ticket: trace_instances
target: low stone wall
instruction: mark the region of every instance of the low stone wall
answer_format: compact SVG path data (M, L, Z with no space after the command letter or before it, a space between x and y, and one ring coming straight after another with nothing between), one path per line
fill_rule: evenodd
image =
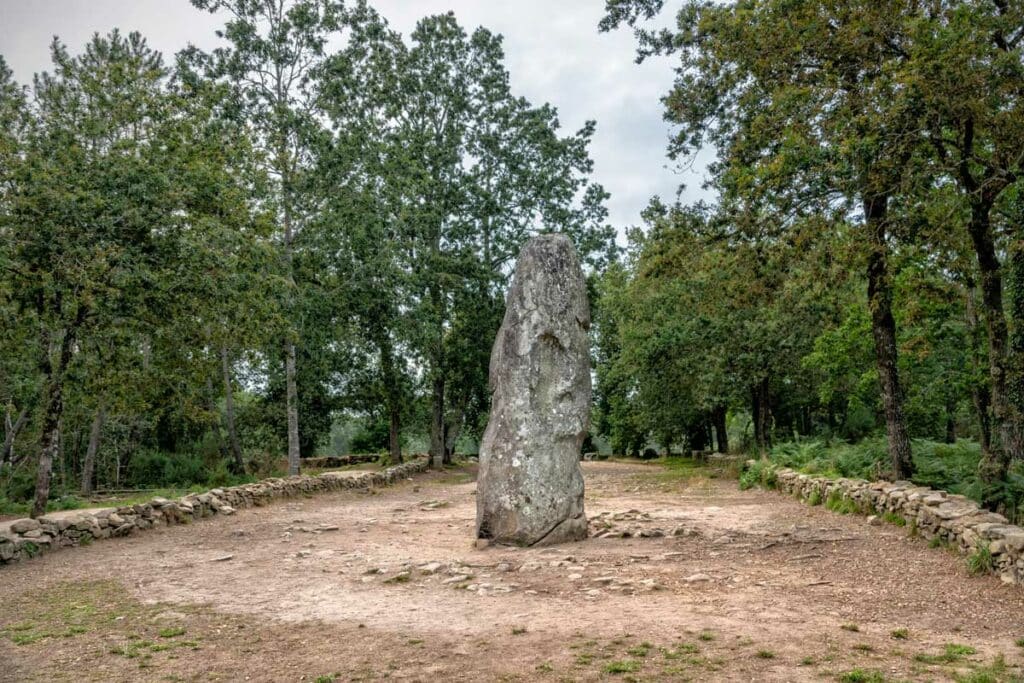
M10 532L0 532L0 566L32 557L43 552L89 543L96 539L125 536L161 525L181 524L216 515L231 515L237 509L265 505L277 499L324 492L387 486L412 475L426 471L428 463L427 459L417 459L406 463L377 472L328 472L315 476L304 475L268 479L238 486L213 489L204 493L190 494L176 500L156 497L146 503L107 509L92 513L83 512L66 516L16 520L10 524Z
M917 534L927 539L939 538L946 545L966 554L985 553L986 547L991 556L991 570L1007 583L1024 585L1024 529L1010 524L1004 516L984 510L974 501L965 497L903 481L891 482L872 482L856 479L834 479L809 475L783 468L762 476L762 483L769 484L806 502L826 504L829 500L847 499L863 514L873 514L898 523L901 518ZM981 561L979 568L984 569L987 562Z

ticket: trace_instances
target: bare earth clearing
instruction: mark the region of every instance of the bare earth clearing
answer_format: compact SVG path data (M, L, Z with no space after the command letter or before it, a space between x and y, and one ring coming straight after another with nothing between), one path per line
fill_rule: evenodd
M887 680L1014 680L1024 659L1015 641L1024 636L1024 592L990 577L970 578L961 558L907 537L907 530L811 507L771 492L738 492L735 480L709 478L709 470L667 471L657 464L584 463L591 529L664 531L665 536L592 538L584 542L545 549L473 548L474 486L469 468L430 474L373 495L348 491L239 512L235 516L67 550L4 569L0 577L0 680L128 681L499 680L683 680L770 681L831 680L878 671Z

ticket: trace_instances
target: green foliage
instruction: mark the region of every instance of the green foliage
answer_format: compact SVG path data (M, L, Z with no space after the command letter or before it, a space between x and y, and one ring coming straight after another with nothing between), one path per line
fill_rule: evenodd
M739 485L742 490L746 490L755 486L761 486L765 488L774 488L776 484L776 469L779 467L774 463L767 460L757 460L752 462L741 472L739 480Z
M885 476L889 467L889 460L883 438L870 438L856 444L834 444L830 446L820 440L797 441L780 444L771 450L764 467L785 467L820 476L855 478L877 480ZM912 442L915 473L912 479L913 483L964 495L979 501L981 492L978 476L978 469L981 453L979 444L964 439L950 444L919 439ZM1019 463L1011 472L1005 487L1007 498L1012 504L1010 514L1015 515L1019 501L1024 500L1024 478L1019 473ZM901 526L907 525L907 520L890 515L884 515L886 521ZM855 511L854 507L841 504L851 512Z
M915 661L927 664L950 664L958 662L969 656L976 654L977 651L975 647L959 644L946 644L943 649L942 653L935 655L924 653L920 653L914 656Z
M831 492L825 503L826 508L834 512L841 514L852 514L860 512L860 508L856 502L844 495L838 492Z
M883 673L873 670L867 670L858 668L843 673L838 676L841 683L886 683L887 679Z
M969 554L966 560L969 573L973 575L979 575L991 573L994 568L994 559L988 544L982 544Z

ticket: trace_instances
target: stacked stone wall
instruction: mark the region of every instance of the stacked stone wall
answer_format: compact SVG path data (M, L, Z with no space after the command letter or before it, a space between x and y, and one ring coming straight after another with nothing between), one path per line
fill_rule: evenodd
M988 568L1008 584L1024 584L1024 528L1013 525L1002 515L984 510L974 501L964 496L913 484L906 481L889 482L842 478L836 479L810 475L784 468L762 472L762 482L809 503L823 503L845 499L864 514L877 515L879 519L907 525L912 532L926 539L938 539L946 546L965 554L985 558L974 565L978 568Z
M158 497L144 503L70 515L14 520L8 532L0 532L0 565L14 563L48 551L90 543L94 540L126 536L159 526L187 523L208 517L231 515L238 509L265 505L275 500L326 492L387 486L426 470L429 462L422 457L403 464L375 472L327 472L315 476L303 475L281 478L273 478L237 486L213 489L204 493L190 494L175 500Z

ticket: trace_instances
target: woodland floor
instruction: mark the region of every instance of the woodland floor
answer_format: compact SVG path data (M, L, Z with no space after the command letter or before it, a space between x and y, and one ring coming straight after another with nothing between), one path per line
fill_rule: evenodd
M0 571L0 681L195 681L472 680L541 681L638 680L749 681L1016 680L1024 663L1024 590L968 575L962 558L908 536L905 527L868 525L862 516L844 516L766 491L738 491L735 479L716 478L711 470L614 463L585 463L588 515L610 521L615 530L662 530L666 537L592 538L582 543L542 549L473 548L475 501L472 469L435 472L380 492L329 494L240 512L231 518L164 529L44 556Z

